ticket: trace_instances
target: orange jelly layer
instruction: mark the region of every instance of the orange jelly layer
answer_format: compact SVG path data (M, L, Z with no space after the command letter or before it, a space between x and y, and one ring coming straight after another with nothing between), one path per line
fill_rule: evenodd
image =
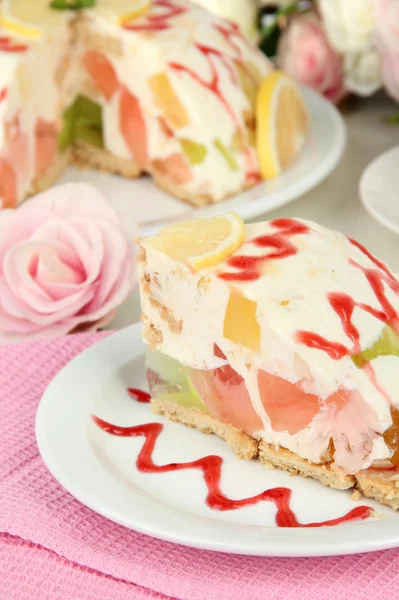
M190 378L209 410L211 415L225 423L229 423L251 435L258 431L263 429L262 421L254 409L244 380L229 364L218 369L207 371L189 370ZM274 432L287 431L292 435L297 433L309 425L321 408L321 404L318 396L304 392L299 386L279 377L263 371L258 372L258 383L262 404L269 418ZM328 408L332 413L337 412L350 401L350 393L344 390L340 390L323 401L323 406Z
M201 371L190 369L189 376L192 382L209 410L210 414L222 422L231 424L239 429L244 431L251 435L264 428L261 420L253 408L252 403L243 378L229 365L217 369L208 371Z
M386 430L383 437L385 442L389 448L393 451L393 455L390 459L391 463L396 466L399 462L399 409L391 406L391 414L393 423L392 423L391 427Z

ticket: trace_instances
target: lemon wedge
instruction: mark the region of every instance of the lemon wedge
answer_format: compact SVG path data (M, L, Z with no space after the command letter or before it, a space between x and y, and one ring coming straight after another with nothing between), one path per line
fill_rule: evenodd
M304 144L309 126L309 117L306 105L299 89L293 80L280 71L273 71L263 79L256 99L256 116L257 120L256 137L256 144L261 174L264 179L270 179L279 175L295 158Z
M94 9L97 14L104 17L121 26L146 15L149 11L151 7L151 0L97 0Z
M18 36L35 39L41 37L43 28L50 27L65 18L65 11L61 11L55 10L50 7L50 0L2 0L0 11L0 25L6 30Z
M43 29L56 24L66 17L66 13L72 14L68 11L51 8L51 0L2 0L0 12L0 25L11 33L19 36L33 39L41 37ZM97 0L93 7L88 9L118 25L123 25L143 16L150 10L151 0Z
M163 228L158 234L149 240L152 247L170 256L174 259L184 263L196 271L213 266L223 261L229 256L243 243L245 235L245 225L241 218L235 212L229 212L223 215L210 218L206 218L183 222Z

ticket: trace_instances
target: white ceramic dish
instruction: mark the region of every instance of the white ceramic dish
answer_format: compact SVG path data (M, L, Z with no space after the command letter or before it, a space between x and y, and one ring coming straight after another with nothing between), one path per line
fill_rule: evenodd
M128 387L146 388L142 345L140 337L140 325L136 324L105 339L76 358L54 379L42 399L37 413L36 433L39 449L46 465L60 484L85 505L108 518L127 527L158 538L199 548L241 554L284 556L311 556L356 553L399 546L399 515L389 509L369 501L354 502L350 492L331 490L314 481L293 477L277 470L268 471L257 462L239 461L226 444L214 436L208 436L152 415L148 405L135 402L126 391ZM140 473L134 463L143 445L143 437L116 437L99 429L92 421L92 414L116 425L128 427L151 422L164 423L164 429L156 443L153 459L156 464L190 461L211 454L223 457L221 488L226 495L236 499L251 496L275 487L286 487L292 490L290 505L301 524L335 519L362 505L374 507L385 519L370 519L331 527L309 528L280 528L275 525L276 509L273 502L261 502L253 506L222 512L210 508L205 504L206 488L201 473L193 469L162 474Z
M359 193L364 206L371 216L384 226L398 234L399 232L399 146L397 146L379 156L366 168L361 177L359 184Z
M126 180L118 176L91 170L80 170L70 166L57 183L86 180L99 188L109 199L113 206L127 218L132 219L140 225L143 235L147 235L156 231L163 225L171 222L194 217L210 216L234 209L244 219L249 219L277 208L296 199L317 185L333 171L342 156L346 141L346 126L340 114L333 105L312 90L304 88L304 93L311 116L311 132L306 145L300 156L288 170L279 177L268 183L264 182L245 192L212 206L200 209L194 209L156 188L148 177L132 180Z

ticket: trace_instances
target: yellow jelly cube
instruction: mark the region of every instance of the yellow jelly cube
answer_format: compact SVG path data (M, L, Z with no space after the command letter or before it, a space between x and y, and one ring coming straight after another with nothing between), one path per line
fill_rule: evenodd
M259 350L260 342L260 327L256 317L257 303L244 297L236 293L232 293L229 299L225 315L223 333L224 337L234 343L240 344L255 351Z
M156 106L160 109L168 121L177 129L184 127L189 124L190 120L188 115L184 107L181 103L174 90L166 73L160 73L149 78L148 83L151 90L154 96Z
M191 165L200 164L205 160L207 154L207 150L205 146L192 140L188 139L180 139L179 141Z

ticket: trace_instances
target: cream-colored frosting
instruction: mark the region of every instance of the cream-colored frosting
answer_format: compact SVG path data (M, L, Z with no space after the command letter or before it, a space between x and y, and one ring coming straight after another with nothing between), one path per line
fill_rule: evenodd
M286 237L297 252L285 258L265 260L260 263L261 275L256 281L225 281L217 276L222 272L237 272L227 262L195 274L163 253L152 250L151 241L142 241L147 255L147 264L140 268L159 284L142 287L142 312L162 333L163 340L156 349L192 367L203 369L214 369L224 363L212 353L214 342L222 349L232 367L244 378L254 407L265 428L257 433L268 442L283 446L315 462L321 461L332 437L336 448L335 461L348 472L355 472L368 466L375 460L388 458L391 453L380 435L392 424L390 405L399 406L399 389L397 382L398 356L381 357L371 362L374 375L367 369L359 369L351 359L351 353L337 360L321 349L308 347L298 340L297 334L300 330L314 333L333 343L339 343L351 350L353 343L346 335L340 319L328 300L328 293L345 293L357 303L368 305L377 311L383 310L361 267L380 273L385 295L399 314L399 297L385 281L385 272L344 236L311 222L298 221L308 228L308 232ZM323 408L306 428L293 435L283 431L274 431L259 394L257 375L259 369L280 377L319 397ZM223 338L223 326L228 299L233 288L257 303L257 317L261 330L261 346L258 353ZM376 341L385 326L384 322L359 307L354 307L352 322L359 331L361 349L367 349ZM271 221L246 226L246 242L235 252L235 256L268 255L275 249L255 246L252 242L256 237L276 234L278 230ZM351 391L351 399L337 414L328 407L327 398L341 390ZM182 323L181 333L171 331L151 297L167 307L175 318Z

